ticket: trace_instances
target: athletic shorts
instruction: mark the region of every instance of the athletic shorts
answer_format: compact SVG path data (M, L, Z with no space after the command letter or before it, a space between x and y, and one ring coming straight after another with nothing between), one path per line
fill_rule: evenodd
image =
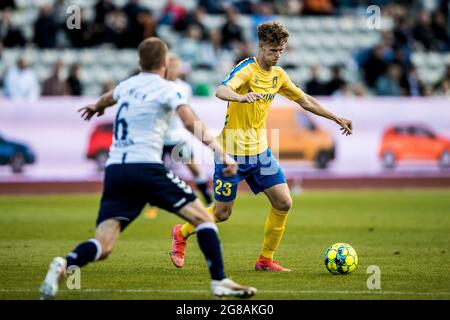
M269 148L266 151L260 154L252 156L233 156L238 164L238 170L236 175L232 177L225 177L222 172L225 166L220 163L215 162L214 183L214 199L221 202L228 202L235 199L239 182L245 179L253 193L256 194L277 184L286 183L286 179L279 166L278 162L272 154Z
M168 170L161 164L152 164L140 163L138 164L115 164L107 166L105 170L104 187L97 221L97 225L106 220L111 219L119 220L121 223L122 230L139 215L146 204L158 207L173 213L179 212L184 206L197 199L191 188L181 179Z

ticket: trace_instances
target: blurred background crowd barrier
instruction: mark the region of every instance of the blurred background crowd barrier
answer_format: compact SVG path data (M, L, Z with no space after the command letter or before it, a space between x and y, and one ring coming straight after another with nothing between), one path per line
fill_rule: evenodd
M279 96L274 102L267 128L269 137L273 137L271 147L278 156L288 178L300 176L376 176L389 174L424 175L450 175L450 115L449 100L444 98L337 98L323 97L318 100L333 111L352 119L354 124L354 136L341 136L336 124L303 112L294 104ZM0 151L4 166L0 166L0 180L73 179L102 179L101 164L111 142L115 107L102 117L89 122L83 122L76 110L85 104L95 101L91 98L42 98L32 103L26 100L0 100L0 134L1 138ZM215 98L193 98L191 106L213 132L218 134L222 128L227 104ZM35 159L34 164L24 165L21 174L14 174L12 164L6 162L17 154L27 157L26 151L11 147L11 143L27 146ZM212 154L197 141L192 141L196 160L211 178L213 172ZM191 178L182 167L174 169L187 180ZM270 130L276 130L273 136ZM171 166L172 159L167 159Z

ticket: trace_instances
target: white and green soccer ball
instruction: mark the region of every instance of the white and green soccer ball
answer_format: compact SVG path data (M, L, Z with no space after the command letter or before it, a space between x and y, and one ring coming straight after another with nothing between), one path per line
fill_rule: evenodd
M334 274L346 274L350 273L355 270L358 264L358 259L357 254L353 247L348 244L344 243L335 243L329 247L325 253L324 258L324 262L326 267L328 271Z

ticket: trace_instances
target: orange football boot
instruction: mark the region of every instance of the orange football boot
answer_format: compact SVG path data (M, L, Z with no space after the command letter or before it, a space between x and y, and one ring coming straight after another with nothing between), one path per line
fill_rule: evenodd
M266 271L285 272L289 272L292 270L283 267L277 263L277 262L272 259L269 259L262 256L261 255L257 261L256 260L255 269L257 271Z
M184 260L185 250L187 243L186 239L185 239L181 233L181 229L182 225L180 224L176 224L172 229L172 248L170 254L171 260L174 265L178 268L182 268L184 264Z

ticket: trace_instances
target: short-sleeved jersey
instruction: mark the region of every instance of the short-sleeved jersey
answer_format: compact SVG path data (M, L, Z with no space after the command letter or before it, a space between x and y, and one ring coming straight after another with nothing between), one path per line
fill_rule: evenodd
M174 83L166 80L156 73L140 73L120 83L113 92L113 97L117 102L118 108L115 118L113 140L106 165L126 163L162 163L163 139L172 115L177 107L187 103L183 93L178 89Z
M224 127L219 139L228 153L238 155L255 155L263 152L268 148L267 137L265 127L266 120L270 106L277 93L291 100L296 100L300 98L304 95L303 91L292 82L286 72L281 67L273 66L270 71L265 70L259 66L256 57L250 57L240 62L222 83L228 86L237 93L243 95L249 92L255 92L261 94L263 98L253 103L248 103L230 102L228 105Z
M182 122L177 113L174 113L171 118L169 123L169 127L164 137L164 145L176 145L182 143L186 141L186 133ZM181 79L174 80L174 82L177 86L179 90L183 93L187 100L189 101L192 96L192 89L190 85Z

